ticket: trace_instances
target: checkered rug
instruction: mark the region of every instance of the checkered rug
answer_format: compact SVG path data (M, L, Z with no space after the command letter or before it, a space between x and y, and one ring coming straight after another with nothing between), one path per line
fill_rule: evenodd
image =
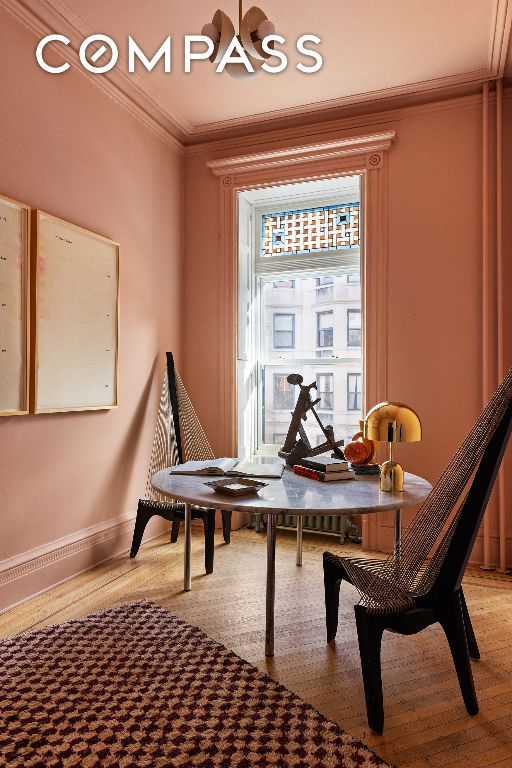
M168 768L172 766L196 766L200 768L251 768L255 766L278 768L374 768L388 765L298 697L206 635L153 603L141 601L0 642L0 765L18 768Z

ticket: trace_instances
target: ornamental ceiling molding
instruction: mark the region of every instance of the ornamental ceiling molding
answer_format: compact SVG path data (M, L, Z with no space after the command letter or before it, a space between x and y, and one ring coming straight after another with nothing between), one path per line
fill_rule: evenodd
M367 156L367 167L379 167L381 160L380 153L391 148L395 138L395 130L361 136L349 137L333 141L250 154L240 156L208 161L207 165L215 176L232 178L242 174L257 171L261 171L299 164L318 163L322 161L363 155Z
M512 22L512 0L494 0L493 14L490 32L487 63L485 68L434 79L430 79L385 89L291 107L228 120L194 125L181 116L169 102L162 103L162 98L148 85L147 80L135 74L129 75L120 66L101 76L95 75L78 66L76 51L72 45L60 55L109 96L179 153L183 153L184 147L198 141L204 143L222 139L223 133L267 127L272 121L277 131L287 121L301 117L326 121L328 112L335 121L344 109L367 104L369 111L379 111L379 105L387 100L403 98L403 107L423 93L426 99L439 100L450 94L454 97L468 95L468 89L474 89L484 82L503 78ZM69 37L75 44L89 34L86 21L70 7L65 0L0 0L0 5L39 38L56 31Z

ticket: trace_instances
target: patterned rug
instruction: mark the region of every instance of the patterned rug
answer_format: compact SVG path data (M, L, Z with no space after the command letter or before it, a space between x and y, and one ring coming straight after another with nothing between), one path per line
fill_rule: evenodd
M141 601L0 642L0 765L18 768L160 768L192 766L203 768L251 768L255 766L278 768L374 768L388 765L297 696L195 628L151 602Z

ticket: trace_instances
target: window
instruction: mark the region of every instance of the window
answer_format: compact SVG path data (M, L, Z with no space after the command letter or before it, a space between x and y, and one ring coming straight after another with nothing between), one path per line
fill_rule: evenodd
M317 347L324 348L333 346L333 311L321 312L317 313Z
M347 347L361 347L361 313L359 309L349 309L347 312Z
M275 313L273 316L273 345L275 349L294 349L295 345L295 314L289 314Z
M295 282L294 278L289 280L284 280L274 281L273 284L273 288L282 289L286 288L290 288L294 289L295 287Z
M357 273L349 273L347 276L347 283L350 284L360 284L360 274L359 272Z
M293 410L295 403L294 389L293 385L289 384L287 380L287 374L274 374L273 379L273 408L276 410Z
M361 380L361 373L347 373L347 411L361 411L362 405Z
M317 389L318 397L320 397L321 401L318 405L319 409L332 411L334 409L333 374L331 373L320 373L316 375Z
M318 299L329 300L333 298L333 289L334 279L331 277L317 277L316 280L316 297L318 301Z

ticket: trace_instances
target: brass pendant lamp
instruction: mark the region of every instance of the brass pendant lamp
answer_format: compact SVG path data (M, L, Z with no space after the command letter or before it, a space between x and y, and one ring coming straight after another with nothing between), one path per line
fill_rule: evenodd
M214 45L214 49L209 60L216 65L221 61L234 37L236 37L243 48L250 63L256 72L271 55L263 50L262 43L266 37L275 33L275 26L261 9L255 6L251 7L244 15L243 10L242 0L239 0L239 30L237 35L234 26L229 16L221 10L217 10L211 22L204 25L200 33L211 39ZM254 73L249 72L243 63L229 63L225 66L225 70L236 79L251 77ZM272 49L274 44L272 40L268 47Z

